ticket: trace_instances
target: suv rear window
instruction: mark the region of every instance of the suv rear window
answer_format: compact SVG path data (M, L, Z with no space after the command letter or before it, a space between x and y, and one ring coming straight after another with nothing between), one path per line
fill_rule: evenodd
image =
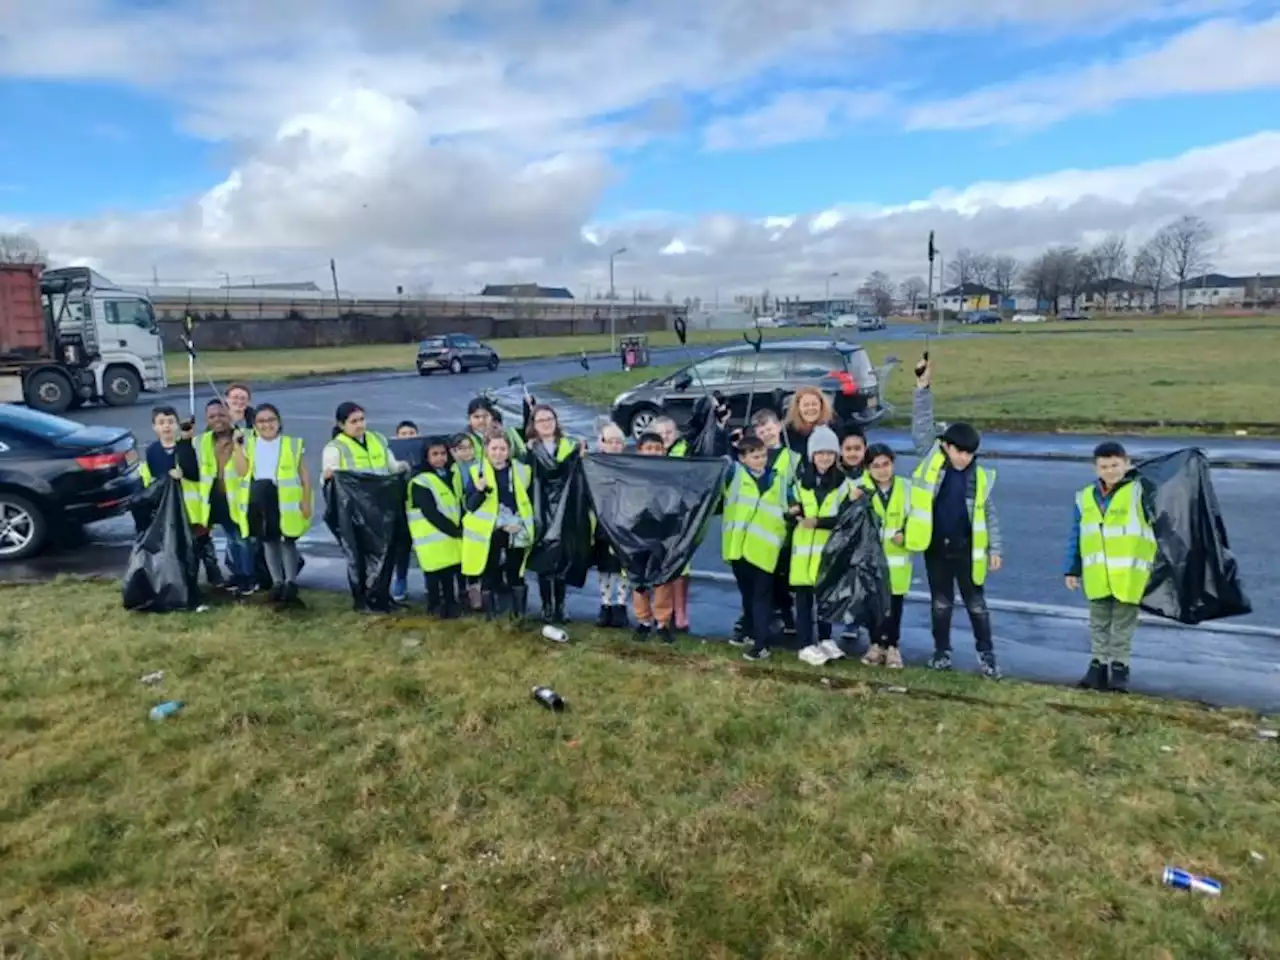
M851 374L855 380L860 382L872 375L875 371L869 356L865 350L859 349L844 352L845 365L847 372Z
M843 356L839 350L807 350L797 351L790 356L789 375L798 379L813 380L822 378L835 371L842 371L846 368Z
M433 350L444 349L446 345L444 337L435 337L422 340L419 346L419 350Z

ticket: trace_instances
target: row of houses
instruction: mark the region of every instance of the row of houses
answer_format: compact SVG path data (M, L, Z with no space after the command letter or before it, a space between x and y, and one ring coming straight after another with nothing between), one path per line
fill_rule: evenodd
M1196 310L1269 308L1280 304L1280 275L1231 276L1214 273L1191 278L1181 284L1172 284L1156 293L1151 287L1118 278L1091 283L1076 296L1060 295L1055 311L1052 301L1025 294L1005 296L995 289L977 283L966 283L944 291L937 299L938 309L960 312L995 309L1060 312L1075 309L1105 312L1145 311L1156 308L1177 307L1180 302L1184 309Z

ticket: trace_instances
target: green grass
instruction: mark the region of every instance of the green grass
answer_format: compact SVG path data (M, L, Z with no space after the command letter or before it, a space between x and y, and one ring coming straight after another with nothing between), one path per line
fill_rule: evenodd
M237 351L209 351L200 353L200 363L209 376L219 380L242 380L259 382L328 374L382 371L413 371L417 343L401 343L319 348ZM611 347L608 334L494 339L483 341L495 347L504 361L573 354L583 350L590 352L606 351ZM741 331L689 331L689 343L695 345L740 340ZM185 382L187 371L185 354L173 353L167 357L168 375L172 382ZM650 345L656 347L678 345L674 332L661 331L648 334ZM813 328L784 328L767 332L770 337L813 335Z
M1280 415L1271 357L1280 356L1280 323L1262 324L1255 322L1226 321L1218 328L1201 324L1188 328L1180 321L1145 321L1152 325L1138 328L1133 322L1100 333L1091 324L1071 323L1006 328L1004 334L958 339L940 338L931 342L939 418L965 419L990 429L1092 432L1100 428L1138 432L1169 431L1279 433ZM679 368L672 366L642 371L565 379L551 386L557 391L587 404L606 405L621 391L648 377L664 375ZM896 408L895 420L904 423L910 412L914 345L897 342L870 342L867 348L876 364L896 353L904 363L890 378L888 396ZM1063 327L1078 332L1073 335L1057 332Z
M563 648L510 628L355 618L337 596L308 595L309 612L287 616L247 607L152 619L122 612L114 586L65 583L4 589L0 684L0 955L81 957L813 957L1004 958L1280 957L1280 825L1274 812L1280 750L1253 739L1257 717L1169 703L909 671L887 678L909 692L887 692L884 674L853 665L823 672L796 664L746 665L725 647L653 648L572 628L577 643ZM1224 896L1214 901L1160 887L1160 869L1171 862L1224 881ZM533 683L551 683L571 704L562 716L541 709L528 695ZM185 712L159 725L146 711L167 697L186 700ZM142 687L139 675L166 669L160 688Z

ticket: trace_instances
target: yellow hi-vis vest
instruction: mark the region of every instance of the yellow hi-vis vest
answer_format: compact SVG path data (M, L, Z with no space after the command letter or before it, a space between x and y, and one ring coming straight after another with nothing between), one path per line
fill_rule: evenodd
M208 496L202 492L202 482L183 479L180 483L183 498L184 510L190 525L203 527L207 525L209 511ZM138 473L145 489L150 487L155 480L144 457Z
M304 491L301 478L301 467L304 451L303 439L281 435L279 459L274 479L277 489L280 517L280 534L291 539L301 538L310 528L311 520L303 515ZM235 498L231 496L231 479L227 479L230 512L243 537L250 536L248 510L255 469L257 446L261 441L256 435L247 435L245 445L245 454L248 469L245 477L238 479Z
M894 535L903 534L906 521L910 484L901 477L894 477L887 504L883 502L876 484L869 474L864 474L860 482L866 490L874 511L881 522L882 544L889 568L891 593L896 596L905 596L909 591L912 578L912 560L910 552L906 547L893 542Z
M414 551L420 567L424 573L431 573L460 565L462 557L462 540L444 533L434 526L414 504L414 487L425 487L433 497L441 513L456 525L461 523L462 505L451 484L444 481L432 471L415 476L410 483L406 507L409 530Z
M340 460L339 469L345 471L381 475L390 474L391 457L387 440L379 434L372 431L367 431L364 446L342 433L333 438L328 445L338 451Z
M1080 513L1080 552L1082 560L1082 584L1085 595L1090 601L1111 597L1123 603L1138 605L1144 597L1157 551L1154 532L1144 513L1139 482L1129 482L1114 490L1104 517L1094 494L1094 484L1078 492L1076 500Z
M947 462L945 453L939 443L935 443L929 452L916 467L909 488L908 507L905 528L905 545L907 550L918 553L926 550L932 542L933 528L933 504ZM970 518L972 533L972 581L978 587L985 583L988 570L988 550L989 542L986 517L986 503L995 481L995 472L976 464L976 489Z
M675 442L667 453L668 456L675 458L684 458L688 456L689 448L688 442L682 438Z
M462 518L463 536L461 554L462 574L475 578L483 573L489 553L490 543L496 527L499 508L499 500L496 488L496 471L486 458L482 463L471 467L469 474L473 485L482 474L486 483L484 500L476 511L466 513ZM512 482L518 514L531 541L534 533L534 513L529 493L533 473L528 466L517 461L511 461Z
M813 587L817 582L822 552L833 531L797 526L792 535L791 557L789 583L795 587ZM798 485L794 489L794 498L802 509L801 517L834 518L843 504L848 500L852 489L848 481L844 481L840 486L829 491L820 504L814 491Z
M788 480L784 470L775 469L768 489L761 494L756 478L742 465L737 464L725 497L722 524L722 558L728 562L744 560L761 570L772 573L776 570L787 533L785 518Z

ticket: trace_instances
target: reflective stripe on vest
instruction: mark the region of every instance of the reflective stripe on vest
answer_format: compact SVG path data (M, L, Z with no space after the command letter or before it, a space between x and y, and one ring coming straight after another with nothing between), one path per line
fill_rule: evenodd
M770 487L761 494L756 479L745 467L738 464L726 494L722 523L722 556L727 561L745 560L760 569L769 572L775 572L787 533L785 518L787 481L783 471L774 470Z
M471 482L470 488L474 489L475 481L483 473L486 485L484 498L477 510L465 514L462 519L463 534L461 559L463 575L478 576L483 573L488 557L490 545L496 526L499 508L499 500L496 488L496 473L487 458L480 464L472 466L469 471ZM517 461L511 461L512 479L518 514L531 540L534 533L534 514L529 492L533 474L528 466Z
M815 586L817 582L822 552L833 531L797 526L792 535L790 582L792 586ZM801 517L832 518L838 514L840 508L850 496L851 487L846 480L838 487L829 491L820 504L816 492L799 485L795 490L795 498L801 507Z
M304 451L303 439L281 435L280 453L275 477L280 515L280 534L293 540L300 538L310 529L311 520L303 515L304 490L301 478L301 467ZM245 452L248 469L245 478L237 478L235 502L230 510L244 538L249 536L248 506L255 473L256 448L260 440L255 434L246 437ZM233 471L229 471L227 482L229 491Z
M462 512L461 503L451 484L441 480L434 472L416 475L410 483L406 509L412 545L420 567L424 573L432 573L461 564L462 539L447 535L434 526L414 504L414 491L416 487L424 487L429 491L441 513L455 525L460 524Z
M895 477L887 505L882 499L877 486L869 474L865 474L859 483L867 490L874 510L881 523L882 545L889 568L891 593L896 596L904 596L909 592L912 576L912 558L906 547L893 542L893 537L903 532L906 521L910 484L901 477Z
M195 481L190 481L183 479L180 483L185 513L189 524L196 526L206 526L209 513L207 499L202 498L201 485ZM140 468L139 475L144 487L148 487L154 482L154 478L144 458Z
M379 475L386 475L390 473L390 453L386 439L379 434L369 431L365 437L365 444L361 444L340 432L329 444L339 452L339 470Z
M930 546L933 533L933 506L947 460L940 443L936 443L916 467L908 491L908 506L905 530L905 547L912 552L923 552ZM985 583L988 568L987 555L989 544L985 506L995 482L995 472L975 464L976 476L975 496L969 506L972 540L971 562L973 583L980 586Z
M1157 551L1154 533L1143 513L1139 483L1128 482L1113 493L1104 516L1097 502L1094 485L1085 488L1077 494L1076 502L1080 512L1080 547L1083 591L1090 601L1112 597L1123 603L1138 605L1144 597Z

